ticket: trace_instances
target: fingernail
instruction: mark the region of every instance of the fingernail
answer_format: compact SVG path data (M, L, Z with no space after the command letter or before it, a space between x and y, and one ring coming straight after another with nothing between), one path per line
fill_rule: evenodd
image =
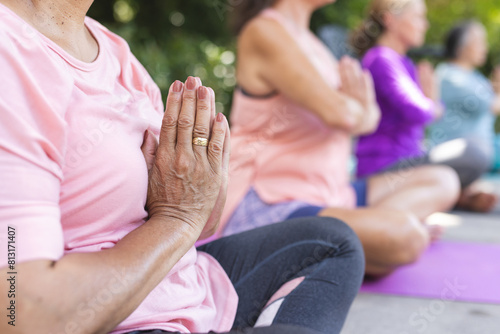
M198 88L198 99L202 100L206 99L208 92L207 93L207 88L203 86L202 86Z
M187 81L186 82L186 89L190 90L194 90L196 86L196 79L192 77L188 77Z
M172 91L178 93L182 91L183 83L178 80L176 80L172 85Z
M216 119L217 122L222 122L224 120L224 116L223 113L218 113Z

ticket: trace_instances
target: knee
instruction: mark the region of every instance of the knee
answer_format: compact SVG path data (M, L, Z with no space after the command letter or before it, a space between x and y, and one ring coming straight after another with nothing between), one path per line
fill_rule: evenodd
M304 238L316 240L328 241L336 244L344 240L357 240L357 236L347 224L337 218L313 216L315 217L304 217L291 219L288 224L293 224L293 229Z
M460 194L461 190L460 180L455 170L450 167L442 165L437 165L435 166L429 166L430 170L428 171L427 176L428 181L434 185L436 194L439 194L439 198L443 201L443 207L452 207L457 201Z
M476 172L476 177L478 178L485 173L489 171L492 165L493 159L492 154L485 146L482 141L478 141L471 138L465 140L466 142L466 148L462 158L464 164L468 163L472 169Z
M338 219L330 217L310 217L308 218L295 219L298 224L293 228L297 228L297 232L305 238L309 239L322 241L335 247L338 251L335 255L341 254L342 256L346 255L350 257L352 262L352 268L359 268L362 273L364 271L365 261L363 247L358 237L352 229L345 223Z
M333 243L338 245L342 244L346 244L346 247L362 251L362 247L358 237L349 225L339 219L331 217L315 217L315 219L309 222L308 226L313 230L313 234L315 234L317 239Z
M346 256L350 258L350 268L362 275L365 269L365 256L363 247L359 238L350 226L344 222L338 219L330 217L317 217L322 219L320 232L323 236L325 241L333 243L338 245L340 256Z
M430 242L429 233L421 222L414 215L410 214L401 213L398 219L397 227L388 239L391 246L392 244L389 262L395 267L412 263L416 261L427 248Z

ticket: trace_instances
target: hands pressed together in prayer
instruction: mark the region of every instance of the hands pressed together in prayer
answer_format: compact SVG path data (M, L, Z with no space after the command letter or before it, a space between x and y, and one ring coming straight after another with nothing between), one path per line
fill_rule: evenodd
M227 119L220 113L216 115L214 91L210 88L203 86L199 78L189 77L185 83L177 81L172 84L167 101L159 141L148 131L146 134L142 149L149 171L148 197L146 206L150 217L158 216L181 221L193 228L204 239L215 233L221 217L226 197L230 148L230 137Z
M349 57L343 57L339 64L339 72L341 77L342 85L340 91L352 98L362 105L364 113L354 132L357 135L368 134L376 130L380 120L380 110L376 100L373 80L371 74L367 71L362 69L359 62Z

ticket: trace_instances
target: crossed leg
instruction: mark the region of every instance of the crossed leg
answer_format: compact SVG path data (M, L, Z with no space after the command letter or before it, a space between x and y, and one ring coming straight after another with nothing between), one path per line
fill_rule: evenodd
M366 273L372 275L384 275L389 273L399 266L413 262L417 259L427 247L436 231L425 225L424 221L432 213L449 210L457 201L460 190L459 182L456 174L452 169L445 166L421 166L404 173L400 172L383 174L372 177L368 181L367 207L354 209L332 208L327 208L321 211L319 215L339 218L347 223L357 234L364 248L366 260Z

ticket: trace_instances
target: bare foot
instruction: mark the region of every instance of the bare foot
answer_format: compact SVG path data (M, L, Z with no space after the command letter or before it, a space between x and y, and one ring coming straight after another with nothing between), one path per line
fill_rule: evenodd
M431 242L435 242L439 240L442 236L444 232L444 227L439 225L425 225L428 230Z
M489 193L478 191L480 192L471 193L464 191L461 196L457 204L457 208L469 211L476 212L486 213L492 211L495 207L497 203L498 199L496 195Z

